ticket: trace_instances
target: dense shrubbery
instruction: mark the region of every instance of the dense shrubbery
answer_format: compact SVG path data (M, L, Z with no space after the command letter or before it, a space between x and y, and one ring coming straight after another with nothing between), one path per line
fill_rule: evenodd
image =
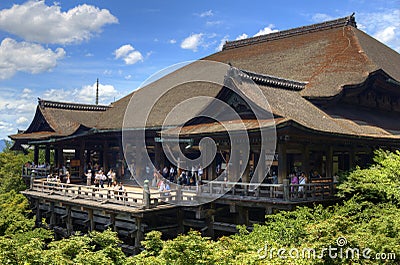
M242 228L239 234L214 241L202 237L196 232L167 241L161 241L159 233L153 232L147 236L143 244L146 249L143 253L132 258L139 264L192 264L183 262L188 260L194 264L359 264L398 264L400 256L400 152L393 153L378 151L375 157L376 164L367 169L357 169L348 176L339 187L339 193L343 198L343 204L325 208L319 205L313 208L302 207L293 212L283 212L268 216L265 225L256 225L253 231L249 232ZM376 256L382 252L397 260L377 260ZM346 259L346 253L348 249L356 249L360 250L358 258L349 251ZM315 258L309 258L308 254L311 249L315 250ZM278 249L287 250L280 255L287 257L283 258L278 256ZM203 259L199 252L207 253L207 259ZM341 249L338 245L345 240L345 244ZM331 254L323 248L332 248Z
M156 231L148 233L142 243L145 249L140 255L126 258L118 246L119 241L115 233L108 230L102 233L94 232L87 235L77 235L64 240L54 241L52 233L44 229L34 229L34 220L28 218L28 204L26 198L14 191L4 192L11 187L6 183L13 183L13 178L20 176L14 175L3 176L4 172L12 172L12 163L20 168L23 159L19 158L18 163L9 161L17 156L0 153L0 188L3 192L0 196L0 264L166 264L378 264L398 264L400 255L400 153L377 152L375 160L376 164L367 169L355 169L339 187L340 193L344 200L343 204L325 208L321 206L310 208L303 207L291 212L283 212L268 216L265 225L256 225L251 233L242 227L239 234L228 237L223 237L214 241L202 236L198 232L192 231L185 235L181 235L172 240L165 241L161 239L161 233ZM346 248L360 249L360 258L346 259ZM396 260L375 260L376 253L395 253ZM308 252L311 248L316 251L316 258L308 258ZM368 248L370 260L363 258L362 251ZM342 248L343 254L341 258L338 244L343 242L347 243ZM336 249L330 254L326 249L330 246ZM307 250L303 259L302 250ZM277 255L286 256L285 260ZM282 254L282 249L287 251ZM337 254L336 258L332 254Z

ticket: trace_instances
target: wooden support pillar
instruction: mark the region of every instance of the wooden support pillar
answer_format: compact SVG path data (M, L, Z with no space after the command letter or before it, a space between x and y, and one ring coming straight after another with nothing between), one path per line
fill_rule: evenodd
M349 152L349 168L350 170L354 168L355 166L355 149L352 145Z
M215 204L211 203L210 208L211 206L211 209L207 211L206 216L205 223L206 221L207 228L206 232L206 236L213 238L215 237L214 229L215 213Z
M57 167L60 168L64 165L63 149L63 147L58 147L57 150L58 156Z
M112 231L116 232L114 231L116 231L115 220L115 213L110 213L110 222Z
M135 218L135 223L137 228L135 238L135 242L134 246L135 250L134 249L135 253L139 253L140 251L141 241L143 240L144 236L144 234L142 230L142 219L138 217Z
M95 230L95 226L94 217L93 209L89 209L87 210L88 212L89 225L88 229L89 231L93 231Z
M184 217L184 213L182 208L178 208L177 213L177 225L178 223L177 231L177 235L185 233L184 232L184 226L183 221Z
M37 199L36 202L36 206L35 204L36 210L36 218L35 225L36 227L40 227L42 223L42 217L40 209L40 199Z
M233 144L232 148L232 152L230 156L229 163L227 167L228 169L228 181L235 182L239 180L240 166L240 158L241 160L240 153L240 149L236 148L236 144Z
M58 152L58 149L56 148L54 148L54 165L52 166L57 167L58 167L58 159L59 161L58 154L59 156Z
M282 142L284 143L278 143L278 183L283 183L283 180L287 178L287 158L286 147L286 143Z
M255 182L261 183L263 183L262 182L266 176L267 171L266 166L266 150L262 149L260 151L256 168L257 168L257 172L255 172L253 178L256 177L257 177L257 181ZM273 156L275 154L272 154L272 158Z
M212 154L212 148L203 148L205 149L201 150L203 159L202 163L203 173L203 178L204 178L211 181L212 180L216 178L216 159L214 158L210 165L207 165L207 159L214 156L214 154Z
M79 168L79 177L83 177L85 172L84 173L85 165L85 142L83 141L80 142L79 153L79 159L80 163Z
M55 208L55 204L54 202L50 202L50 216L49 225L50 229L53 229L55 225L55 211L54 213Z
M49 164L50 166L50 159L51 161L50 156L50 148L51 147L47 146L45 148L45 163Z
M241 206L237 206L238 213L237 214L237 224L242 225L249 225L249 213L248 208L246 208Z
M103 170L106 174L108 171L108 144L105 140L103 143L102 158L102 159L103 165L102 163Z
M39 147L38 145L34 145L34 161L33 161L35 165L38 165L39 163Z
M328 178L332 178L333 174L333 148L332 146L328 146L326 153L326 177Z
M66 224L67 234L68 236L72 235L73 231L72 216L72 207L69 205L67 205L66 208Z
M155 142L155 158L154 165L157 169L161 169L163 153L162 146L162 144L158 142Z
M308 144L304 144L302 147L302 171L307 175L305 176L309 176L310 168L310 149Z
M139 179L143 178L145 170L144 159L144 152L146 152L145 148L142 147L143 143L140 143L138 139L136 143L135 141L135 147L134 147L136 151L135 153L136 155L135 162L134 160L136 170L136 174L139 178ZM162 168L161 169L162 171Z
M250 150L249 154L249 158L246 165L242 165L246 168L245 169L243 173L242 181L246 183L249 183L250 181L250 172L251 164L252 162L254 166L254 152L253 154ZM243 160L247 160L245 157Z

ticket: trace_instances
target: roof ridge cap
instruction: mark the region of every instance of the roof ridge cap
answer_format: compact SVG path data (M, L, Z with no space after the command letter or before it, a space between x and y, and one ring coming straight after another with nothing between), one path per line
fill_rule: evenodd
M263 85L280 88L298 91L303 90L308 83L307 81L301 81L290 79L269 75L253 72L241 69L237 69L239 70L239 75L245 75L245 77L249 78L254 82L257 84Z
M347 26L352 26L357 28L355 17L355 12L352 15L337 19L323 22L294 28L286 30L276 32L262 35L239 40L230 41L226 41L221 51L225 50L232 49L240 47L259 43L269 41L276 40L289 37L300 35L312 32L315 32L329 29L342 27Z
M46 100L38 98L38 103L40 107L44 108L48 108L65 109L70 110L91 111L105 111L110 108L112 107L110 106L102 105L86 104L82 103L66 102L62 102Z

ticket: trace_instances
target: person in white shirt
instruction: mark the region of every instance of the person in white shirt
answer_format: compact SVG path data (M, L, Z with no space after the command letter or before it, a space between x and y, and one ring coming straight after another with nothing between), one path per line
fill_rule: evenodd
M91 184L92 177L92 173L90 169L89 169L87 173L85 174L86 176L87 182L87 186L90 186Z

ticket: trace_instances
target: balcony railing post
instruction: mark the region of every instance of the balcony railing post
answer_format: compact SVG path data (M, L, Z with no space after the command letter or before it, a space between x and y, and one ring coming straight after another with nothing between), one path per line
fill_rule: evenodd
M143 191L143 199L144 207L148 209L149 207L150 209L150 191L149 187L148 183L149 185L149 180L145 180L144 182Z
M283 182L283 193L284 199L285 201L289 201L290 197L290 188L289 181L288 179L284 179Z

